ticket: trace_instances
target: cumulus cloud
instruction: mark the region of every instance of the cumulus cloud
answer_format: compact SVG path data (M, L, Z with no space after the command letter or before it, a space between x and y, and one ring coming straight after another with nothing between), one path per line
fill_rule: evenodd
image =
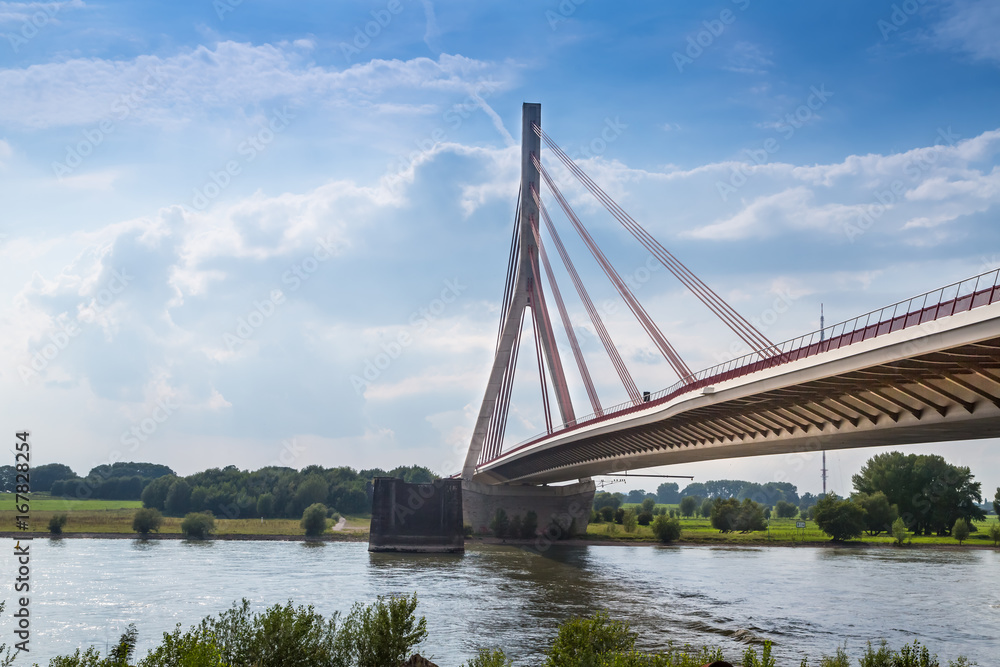
M1000 31L1000 5L990 0L953 0L943 9L943 19L932 28L931 41L940 48L966 53L974 59L989 62L993 64L1000 64L1000 42L996 39Z

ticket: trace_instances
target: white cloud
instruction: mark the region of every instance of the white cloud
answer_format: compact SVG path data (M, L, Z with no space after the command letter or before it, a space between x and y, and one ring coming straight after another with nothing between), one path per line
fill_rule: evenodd
M129 60L80 59L0 70L0 123L35 128L92 124L107 119L118 121L133 117L151 123L174 124L214 110L247 108L271 100L283 100L293 104L318 102L333 106L355 106L395 114L406 112L427 114L427 104L413 101L414 96L441 92L465 94L476 81L485 80L498 89L503 74L491 64L460 56L442 55L437 59L375 60L339 70L317 66L310 61L312 46L308 43L254 45L222 41L211 48L203 46L167 57L145 55Z
M952 0L944 9L944 19L933 28L931 39L936 46L944 49L961 51L969 55L974 59L1000 64L1000 40L996 39L1000 31L1000 4L991 0Z
M85 3L81 0L69 0L65 2L0 2L0 24L30 22L34 24L40 23L43 25L54 19L60 11L71 8L76 9L86 8Z

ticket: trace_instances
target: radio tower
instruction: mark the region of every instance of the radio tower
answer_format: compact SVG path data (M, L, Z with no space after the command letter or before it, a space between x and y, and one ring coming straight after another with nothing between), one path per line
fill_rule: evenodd
M824 497L827 493L827 475L828 471L826 465L826 457L825 450L823 450L822 455L822 467L821 471L822 475L823 495Z

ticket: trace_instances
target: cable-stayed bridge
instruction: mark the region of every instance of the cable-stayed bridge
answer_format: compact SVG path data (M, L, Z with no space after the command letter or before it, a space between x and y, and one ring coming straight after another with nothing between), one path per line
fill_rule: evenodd
M589 476L684 462L802 451L994 437L1000 435L1000 278L998 270L965 280L781 343L773 343L658 242L574 162L542 129L539 104L523 105L520 193L495 357L461 477L467 521L479 529L498 506L516 514L533 508L578 519L576 531L587 526L579 506L588 506L595 487ZM541 159L542 143L620 225L753 351L746 356L693 373L594 240ZM674 384L656 393L640 392L579 275L542 196L543 186L676 377ZM546 251L554 248L629 399L615 407L602 405ZM532 330L546 431L522 443L505 443L505 433L521 340L527 316ZM589 400L588 416L578 416L570 396L563 361L546 301L554 303L569 344L569 353ZM538 486L580 479L571 486Z

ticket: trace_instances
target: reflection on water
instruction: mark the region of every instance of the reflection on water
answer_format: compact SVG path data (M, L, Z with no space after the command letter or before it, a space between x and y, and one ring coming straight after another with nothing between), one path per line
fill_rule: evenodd
M45 664L50 656L93 644L105 651L131 621L139 627L141 655L178 623L185 627L246 597L257 608L288 601L314 605L319 613L347 612L355 601L369 602L379 595L417 592L431 637L420 652L457 667L483 646L502 646L522 664L533 664L563 620L607 608L612 616L629 620L646 648L664 647L668 642L719 645L734 658L749 641L773 640L779 657L796 666L804 653L816 658L847 642L849 652L857 654L867 640L885 638L895 646L918 637L945 658L963 653L987 666L1000 648L1000 554L994 551L961 550L604 546L586 547L556 545L539 554L507 546L472 545L464 556L368 554L364 543L128 541L130 540L36 540L32 546L32 660ZM8 601L13 595L14 560L7 552L0 560L0 575ZM0 631L11 637L11 616L4 614Z

